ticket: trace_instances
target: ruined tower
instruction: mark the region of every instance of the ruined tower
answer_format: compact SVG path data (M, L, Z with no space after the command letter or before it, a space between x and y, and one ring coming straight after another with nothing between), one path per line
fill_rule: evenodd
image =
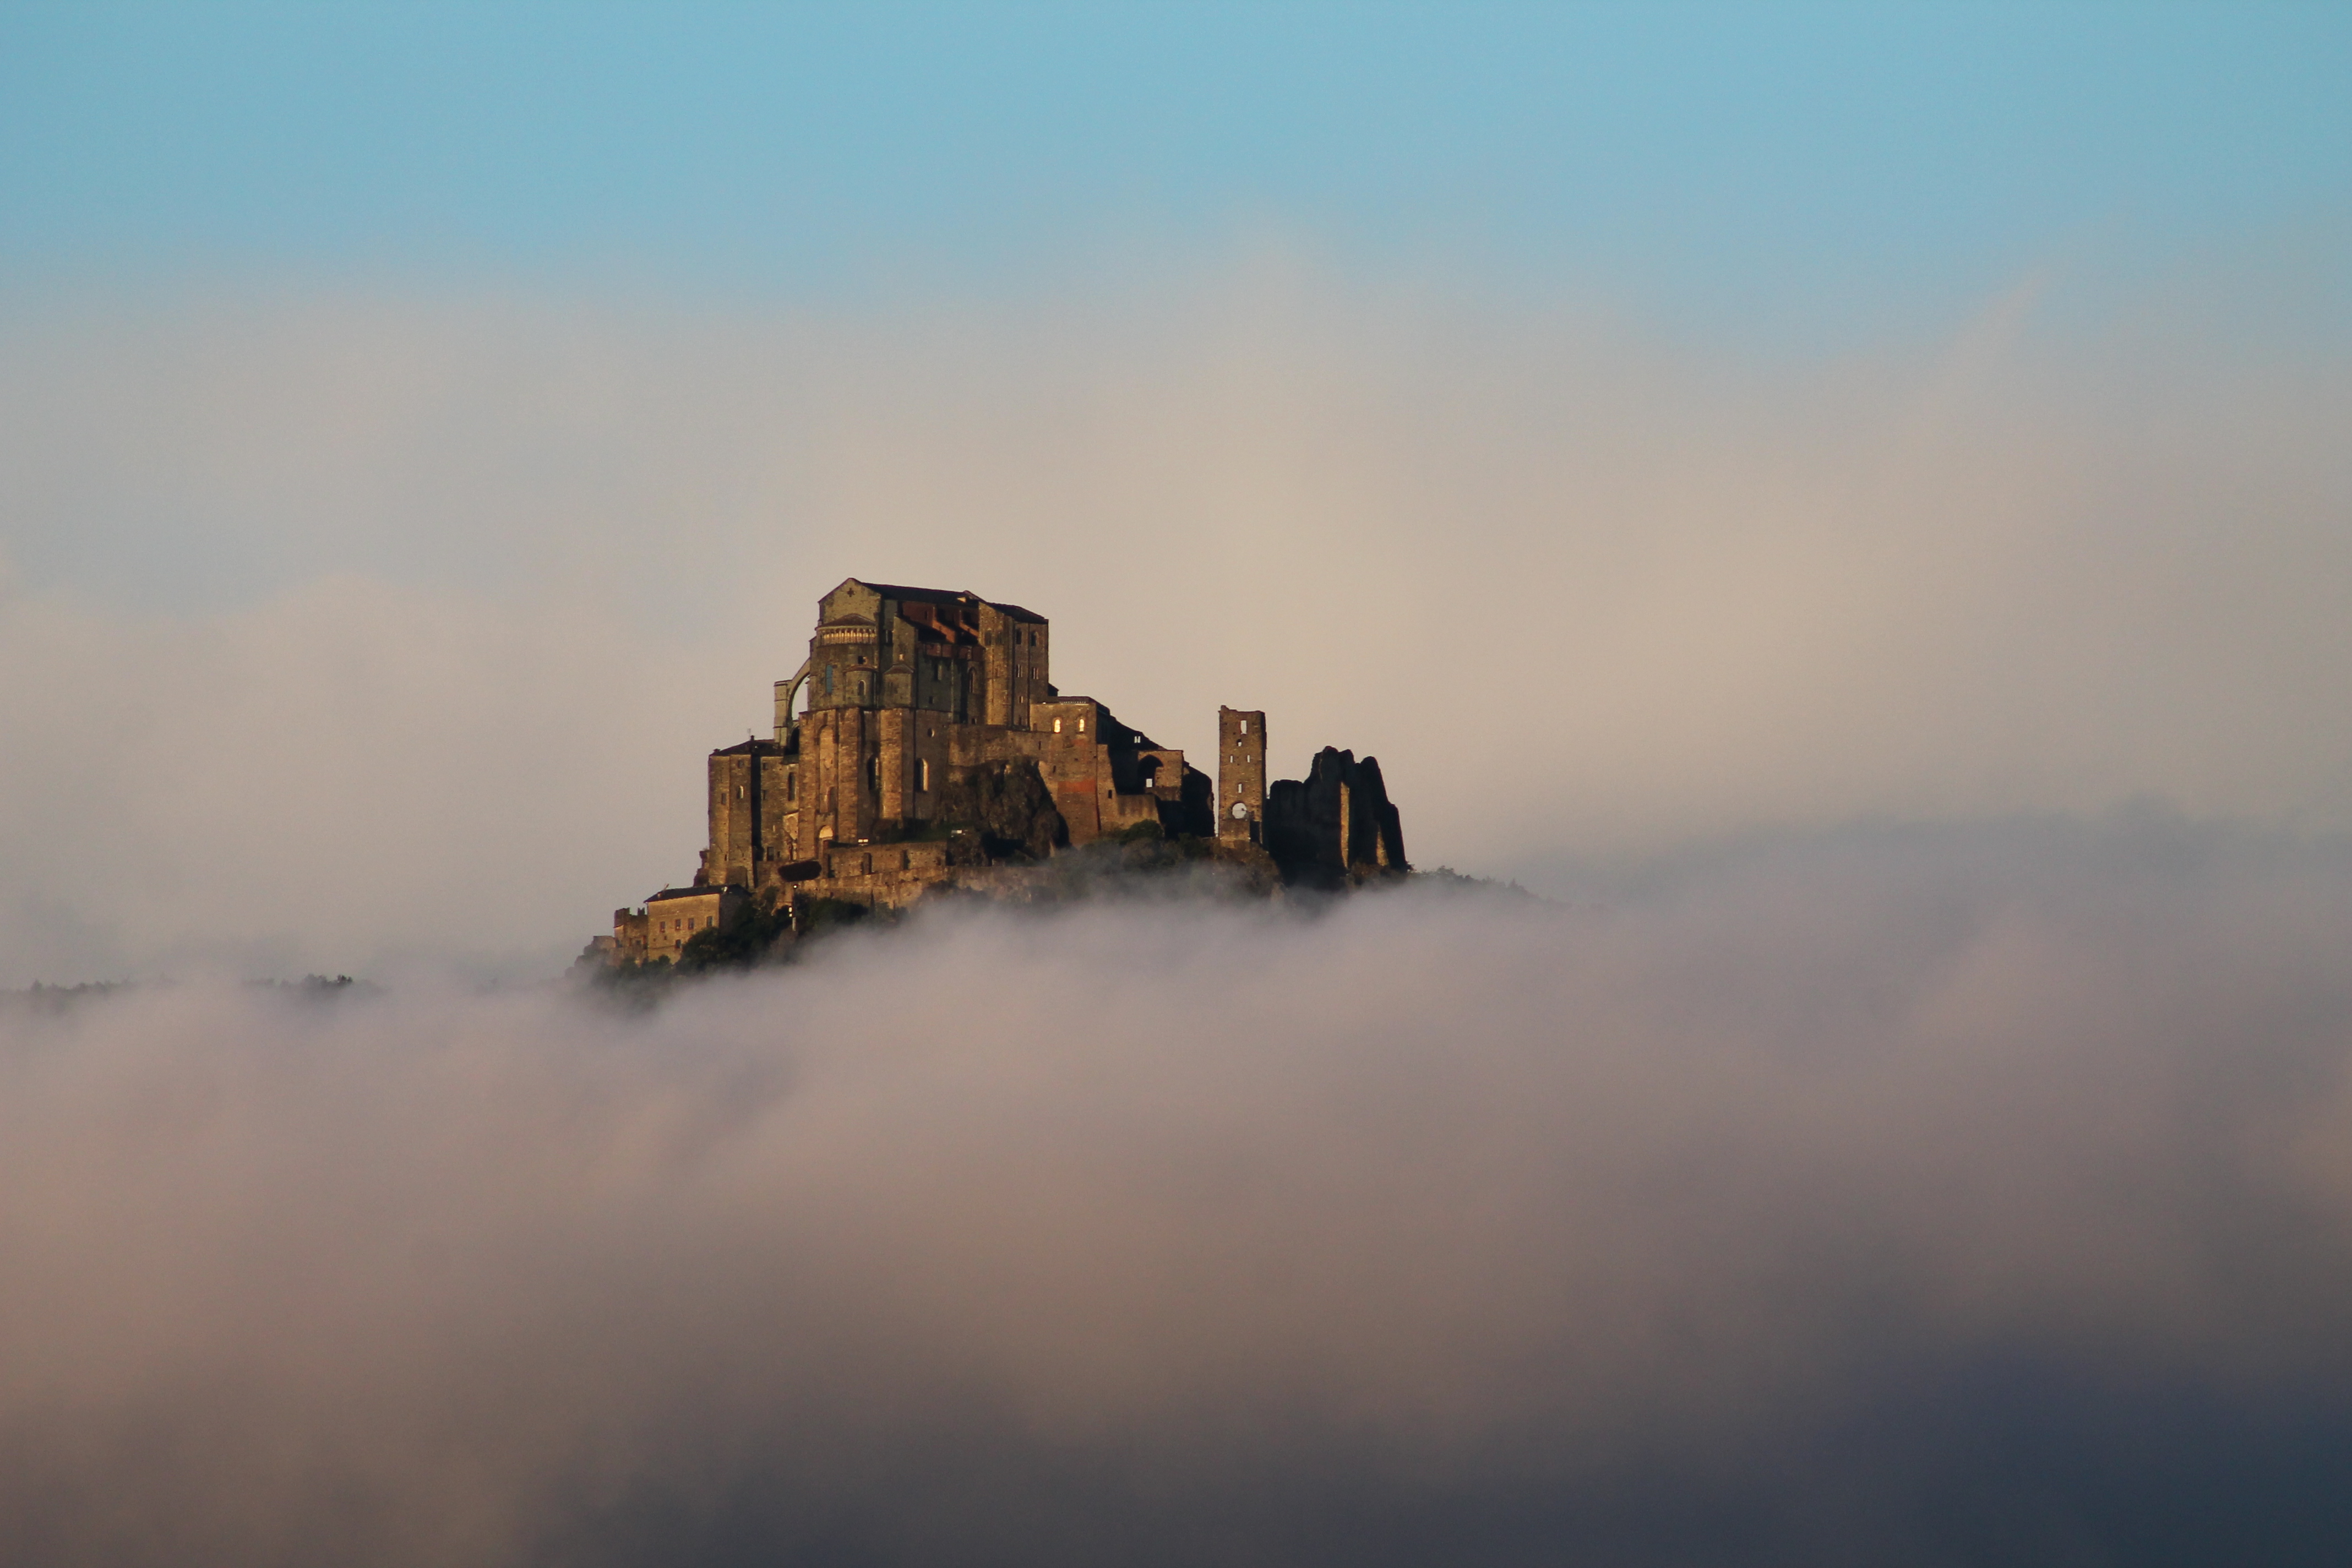
M1264 712L1219 708L1220 742L1216 812L1218 837L1221 842L1262 844L1266 786L1266 742Z

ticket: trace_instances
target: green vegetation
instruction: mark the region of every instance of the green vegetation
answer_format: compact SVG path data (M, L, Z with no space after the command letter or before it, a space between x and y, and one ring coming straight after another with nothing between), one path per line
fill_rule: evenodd
M694 932L683 944L675 970L680 974L695 974L717 970L750 968L768 960L792 941L790 908L772 895L724 919L717 926Z

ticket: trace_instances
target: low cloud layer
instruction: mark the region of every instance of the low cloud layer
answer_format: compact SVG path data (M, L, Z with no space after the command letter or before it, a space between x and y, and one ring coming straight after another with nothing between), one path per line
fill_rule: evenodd
M0 1022L0 1526L15 1563L813 1563L2198 1561L2255 1542L2266 1561L2338 1561L2352 1531L2326 1460L2352 1432L2351 853L2147 819L1763 840L1560 906L1414 889L1301 914L1139 904L1039 919L967 913L632 1013L547 989L485 996L414 989L322 1003L188 984Z
M2205 276L2133 280L2053 268L1947 329L1811 357L1692 342L1618 310L1456 282L1349 279L1272 251L1210 276L828 314L286 291L261 300L15 300L0 318L0 984L136 973L371 971L420 959L542 973L621 902L689 874L700 838L699 755L766 722L767 685L802 658L815 595L845 574L950 583L1030 604L1055 618L1055 674L1170 743L1207 752L1219 702L1268 709L1278 771L1331 742L1381 756L1416 858L1507 875L1764 829L2104 811L2146 800L2190 815L2336 832L2352 828L2351 371L2333 266L2218 261Z

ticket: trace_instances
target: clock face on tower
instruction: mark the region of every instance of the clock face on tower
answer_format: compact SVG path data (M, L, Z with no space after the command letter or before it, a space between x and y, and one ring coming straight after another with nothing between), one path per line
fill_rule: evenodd
M1248 808L1245 803L1236 800L1234 805L1231 811L1232 816L1236 820L1245 819L1249 816Z

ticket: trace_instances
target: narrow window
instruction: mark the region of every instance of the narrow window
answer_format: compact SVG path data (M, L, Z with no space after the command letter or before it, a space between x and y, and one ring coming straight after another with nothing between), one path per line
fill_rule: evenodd
M793 803L796 801L796 771L788 770L787 776L787 803Z
M737 799L740 801L745 799L745 794L746 786L742 784L739 784L737 791Z
M930 789L930 772L929 759L923 759L919 762L919 791L927 792Z
M1240 734L1246 735L1248 731L1248 721L1244 719L1240 721Z
M1054 721L1053 729L1055 733L1060 733L1062 730L1062 721L1057 717Z
M1086 726L1087 721L1083 718L1076 720L1076 729L1078 733L1084 733L1086 730Z

